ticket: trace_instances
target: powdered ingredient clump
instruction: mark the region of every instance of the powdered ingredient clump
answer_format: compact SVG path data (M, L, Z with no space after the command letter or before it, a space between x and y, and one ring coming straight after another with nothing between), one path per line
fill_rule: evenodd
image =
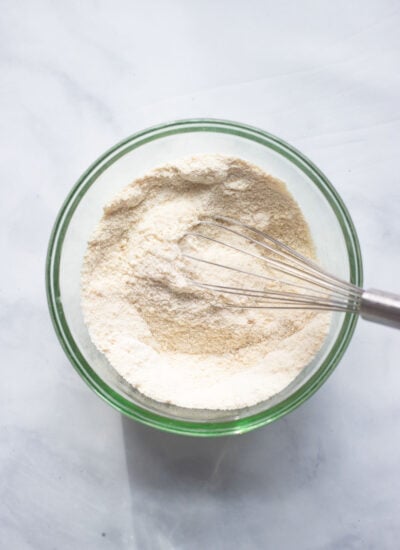
M243 310L215 307L210 293L194 288L186 276L218 278L219 274L210 268L191 267L182 257L182 249L187 246L197 248L199 244L182 239L186 232L195 229L202 218L214 215L222 215L237 219L266 231L309 257L315 256L308 226L299 207L287 190L284 183L243 160L219 155L200 155L162 166L134 181L105 206L103 216L88 244L82 271L82 302L85 320L92 340L113 366L131 385L152 399L185 407L207 409L234 409L253 405L283 390L309 362L321 347L329 326L329 314L306 311L264 310ZM240 268L249 268L249 259L207 242L201 251L207 258Z

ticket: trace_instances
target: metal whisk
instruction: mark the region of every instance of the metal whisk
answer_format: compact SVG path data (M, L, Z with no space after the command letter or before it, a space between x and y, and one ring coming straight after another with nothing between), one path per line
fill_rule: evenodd
M243 275L244 286L220 284L221 280L205 282L191 279L191 283L199 288L228 296L246 297L239 302L225 303L223 307L269 309L306 309L310 310L348 312L361 315L365 319L400 329L400 296L390 293L372 289L365 290L327 272L316 263L263 231L236 220L221 216L198 222L198 227L216 229L227 237L221 240L214 235L206 235L199 230L187 232L183 238L203 239L248 257L253 262L250 269L242 269L233 265L226 265L184 252L182 256L189 260ZM257 272L256 266L264 262L269 269L268 274ZM234 242L229 242L229 237L234 238ZM246 244L251 243L251 250L249 245L246 250ZM238 246L237 240L244 244Z

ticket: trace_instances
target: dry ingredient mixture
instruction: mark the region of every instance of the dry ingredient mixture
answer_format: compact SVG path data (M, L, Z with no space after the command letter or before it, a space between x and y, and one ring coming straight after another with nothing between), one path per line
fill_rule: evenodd
M267 232L311 258L315 255L308 226L299 207L287 190L284 183L243 160L219 155L199 155L154 169L125 188L104 208L104 213L88 245L82 269L82 301L85 320L92 340L122 377L146 396L183 407L207 409L234 409L253 405L270 397L284 389L310 361L320 348L327 333L330 319L328 314L304 311L235 309L220 307L226 298L195 287L189 279L226 284L226 276L211 265L194 263L182 258L182 250L193 252L211 260L249 270L249 258L206 240L183 238L186 231L197 231L199 220L214 215L230 216ZM239 274L229 273L230 282L243 285L247 281ZM211 226L207 233L214 235ZM260 265L258 269L269 269Z

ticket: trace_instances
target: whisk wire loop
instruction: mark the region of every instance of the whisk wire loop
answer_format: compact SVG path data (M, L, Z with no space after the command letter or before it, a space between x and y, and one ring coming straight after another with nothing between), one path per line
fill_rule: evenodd
M202 264L207 264L225 270L229 270L246 276L246 282L253 278L266 281L265 289L253 289L248 284L244 286L223 285L218 282L203 282L191 279L192 284L202 289L222 294L226 297L233 295L254 299L254 303L224 303L222 307L231 307L243 309L255 308L278 309L305 309L325 311L358 312L360 305L362 289L340 278L330 274L315 262L265 232L234 219L222 216L217 216L208 220L199 221L198 227L207 226L226 234L227 236L232 235L261 249L259 253L246 249L216 237L204 234L199 231L188 231L184 236L208 241L242 254L259 262L265 262L273 272L266 274L216 262L184 252L182 256L187 259ZM268 288L267 282L279 284L279 290ZM284 274L285 278L274 276L276 272ZM242 232L244 229L254 237ZM282 286L289 289L282 291Z

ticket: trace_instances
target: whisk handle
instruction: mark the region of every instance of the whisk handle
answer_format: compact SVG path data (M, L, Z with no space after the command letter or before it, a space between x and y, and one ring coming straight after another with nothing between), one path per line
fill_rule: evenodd
M400 329L400 295L373 289L369 289L364 291L361 297L360 313L363 318L367 320Z

